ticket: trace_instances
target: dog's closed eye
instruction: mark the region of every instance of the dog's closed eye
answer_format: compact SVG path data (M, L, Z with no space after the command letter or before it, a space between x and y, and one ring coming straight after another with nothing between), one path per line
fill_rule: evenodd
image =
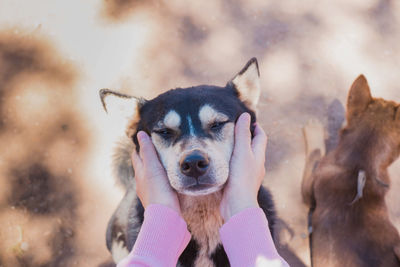
M153 132L159 135L165 139L169 139L175 136L176 132L174 130L167 128L161 128L163 129L159 129L153 130Z
M210 130L216 132L222 129L222 128L225 124L229 122L228 120L226 121L216 121L210 124L209 127Z

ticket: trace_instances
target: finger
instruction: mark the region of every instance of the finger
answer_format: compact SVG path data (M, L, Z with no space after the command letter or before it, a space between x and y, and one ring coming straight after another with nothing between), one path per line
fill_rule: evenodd
M141 159L137 152L136 151L135 149L131 155L131 158L134 170L136 171L140 169L141 169L143 164Z
M250 146L251 142L250 121L250 117L249 113L243 113L239 117L235 126L235 149L248 149Z
M155 148L150 137L143 131L139 131L138 135L137 135L140 147L140 156L144 165L148 164L149 165L154 165L155 168L157 164L158 165L159 161Z
M264 130L263 131L262 127L258 124L257 123L254 132L254 136L251 144L252 150L256 158L264 159L265 161L265 154L267 143L267 137Z

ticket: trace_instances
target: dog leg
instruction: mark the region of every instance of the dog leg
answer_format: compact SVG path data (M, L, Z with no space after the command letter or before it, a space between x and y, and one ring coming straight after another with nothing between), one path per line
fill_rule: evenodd
M307 124L303 129L303 131L305 142L306 162L302 182L302 195L304 203L311 207L313 200L312 194L313 178L313 172L320 160L325 154L324 133L324 129L323 125L319 122L315 120L310 120Z
M313 186L315 177L313 174L314 171L321 159L325 154L324 132L324 128L322 124L315 120L310 120L307 124L303 129L303 131L305 142L306 162L302 180L302 188L301 186L303 202L309 207L308 219L308 223L309 243L310 249L311 267L313 262L312 239L312 232L313 232L311 220L313 211L315 208L315 202L313 194Z
M136 203L136 193L135 189L132 185L127 191L113 215L110 220L107 227L106 238L106 243L107 247L111 253L113 258L114 262L117 263L128 255L130 250L128 247L128 242L127 237L129 218L129 212L135 207Z

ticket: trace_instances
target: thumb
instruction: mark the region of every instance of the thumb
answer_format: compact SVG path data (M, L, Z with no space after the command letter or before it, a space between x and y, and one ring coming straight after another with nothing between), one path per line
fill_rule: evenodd
M142 162L142 161L140 157L136 151L137 150L134 150L131 155L131 159L135 172L142 168L143 163Z
M153 164L154 162L158 162L158 157L156 151L152 142L149 136L143 131L139 131L137 135L138 140L140 147L140 157L142 160L143 164Z
M248 113L244 113L239 116L239 117L235 126L235 150L239 150L240 151L243 149L247 149L249 148L251 143L250 122L250 114Z
M267 137L264 131L259 125L257 123L254 131L254 138L253 138L251 146L254 154L256 158L262 159L263 157L265 160L265 154L267 143Z

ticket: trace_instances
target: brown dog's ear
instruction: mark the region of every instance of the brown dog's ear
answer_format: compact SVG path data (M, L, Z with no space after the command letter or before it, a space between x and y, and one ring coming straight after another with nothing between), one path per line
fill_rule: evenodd
M256 58L251 58L245 66L231 81L237 91L239 99L244 102L248 104L251 109L255 110L260 96L260 75L257 60Z
M400 121L400 105L398 106L397 107L396 114L395 115L395 119L399 121Z
M109 114L123 119L126 123L127 128L126 130L129 137L132 134L134 125L139 121L139 108L144 104L145 100L137 98L124 94L112 91L108 89L101 89L99 92L100 97L104 110Z
M364 75L360 75L353 83L351 87L348 95L347 104L347 118L348 122L351 118L356 116L365 110L370 102L372 101L372 97L370 91L368 83Z

